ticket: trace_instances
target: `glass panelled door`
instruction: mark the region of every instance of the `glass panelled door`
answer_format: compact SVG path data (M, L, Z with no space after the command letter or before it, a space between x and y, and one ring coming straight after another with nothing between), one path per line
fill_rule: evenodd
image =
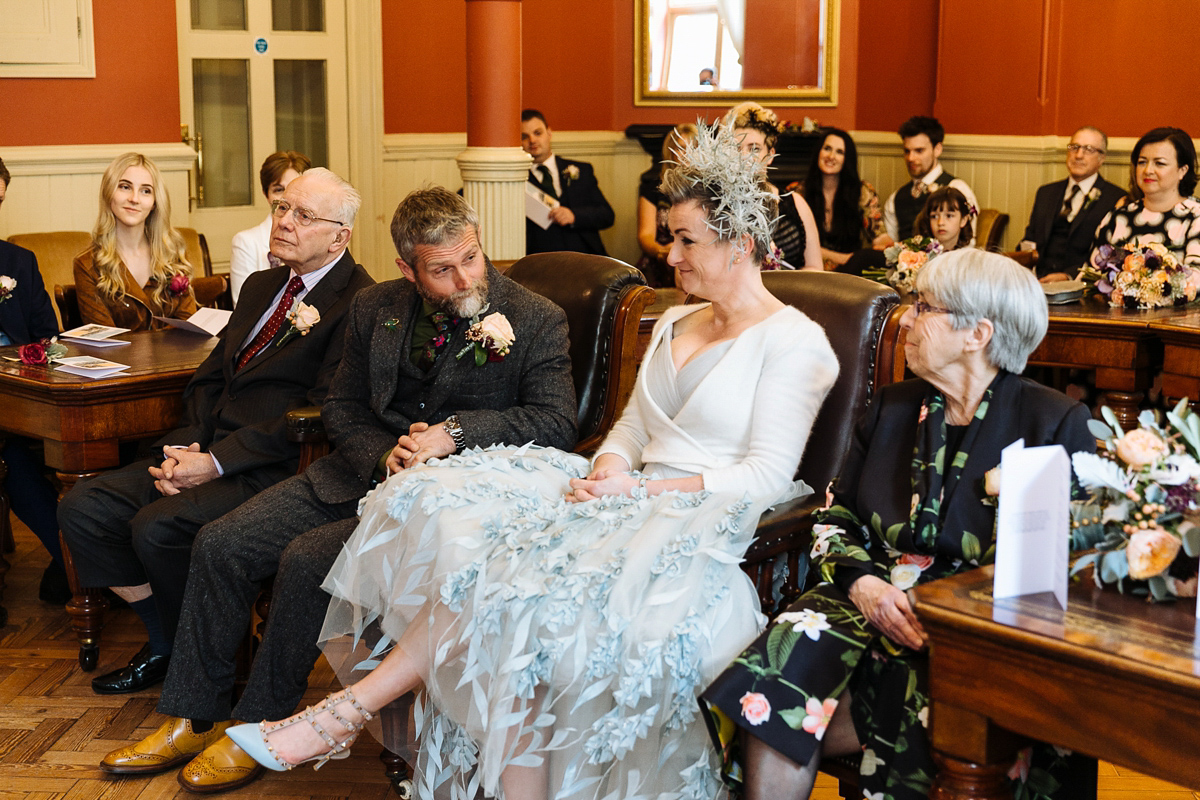
M348 171L346 44L344 0L177 0L183 136L199 153L188 200L191 224L206 236L216 271L226 271L234 233L260 223L269 210L257 175L264 157L277 150L296 150L308 156L315 166L326 166L344 176Z

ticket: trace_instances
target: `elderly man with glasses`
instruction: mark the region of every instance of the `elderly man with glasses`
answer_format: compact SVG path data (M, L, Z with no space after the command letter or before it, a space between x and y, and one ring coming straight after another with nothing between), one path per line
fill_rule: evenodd
M1104 162L1107 148L1107 136L1097 128L1086 126L1076 131L1067 147L1067 178L1044 185L1038 189L1023 241L1018 246L1018 250L1032 250L1037 252L1036 272L1042 282L1071 279L1087 261L1094 247L1097 228L1105 216L1123 195L1124 190L1100 176L1099 171Z
M292 182L274 207L270 249L285 265L254 273L244 283L240 300L219 340L184 391L184 425L155 443L155 456L77 484L58 506L58 521L84 587L110 587L132 607L146 625L148 642L125 667L93 679L93 690L101 694L135 693L164 679L181 608L193 540L203 525L224 515L263 490L296 473L300 446L287 440L285 412L322 402L341 358L347 317L354 294L375 282L347 251L360 201L357 190L328 169L312 169Z

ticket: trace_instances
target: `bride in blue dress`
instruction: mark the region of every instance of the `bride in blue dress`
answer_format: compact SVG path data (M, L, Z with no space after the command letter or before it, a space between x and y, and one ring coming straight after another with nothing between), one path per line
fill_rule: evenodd
M396 473L362 501L361 522L324 583L332 600L322 639L349 643L359 653L343 663L354 684L284 722L231 727L229 736L265 766L277 770L343 755L366 720L386 703L416 688L418 796L579 797L714 798L724 792L696 699L700 691L764 627L755 590L739 565L766 507L809 490L793 478L814 419L839 369L822 328L766 291L759 276L777 206L753 158L742 159L729 129L704 128L663 178L673 242L668 260L682 289L709 302L670 309L656 327L628 407L592 462L551 448L501 446L465 452Z

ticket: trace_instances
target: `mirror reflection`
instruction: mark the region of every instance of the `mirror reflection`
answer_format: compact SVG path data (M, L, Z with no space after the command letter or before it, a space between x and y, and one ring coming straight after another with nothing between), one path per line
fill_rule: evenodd
M637 80L639 104L655 104L656 99L704 104L705 95L713 95L711 105L727 103L731 95L754 95L777 103L791 98L799 103L818 104L835 102L836 0L639 0Z

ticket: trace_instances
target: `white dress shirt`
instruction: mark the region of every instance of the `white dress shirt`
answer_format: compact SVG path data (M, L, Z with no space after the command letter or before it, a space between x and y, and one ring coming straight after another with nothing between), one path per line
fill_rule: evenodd
M540 184L542 180L540 167L544 166L548 168L556 196L561 198L562 190L558 168L557 167L555 154L551 153L545 161L540 165L535 164L531 165L530 172L533 178L534 182Z
M896 192L893 192L886 201L883 213L885 229L889 237L896 243L909 237L901 236L895 210L895 204ZM979 204L973 192L967 184L961 178L955 178L947 185L960 191L965 197L970 206L979 211ZM944 172L944 168L939 163L928 173L921 178L921 182L931 186Z

